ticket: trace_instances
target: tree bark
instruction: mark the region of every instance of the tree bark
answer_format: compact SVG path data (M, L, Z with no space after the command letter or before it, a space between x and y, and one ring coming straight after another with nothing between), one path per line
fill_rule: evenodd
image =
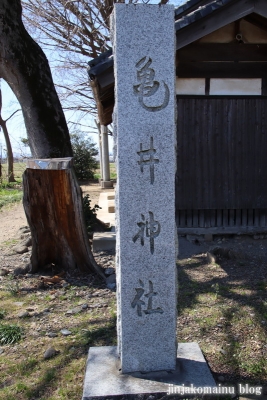
M11 144L9 136L8 131L6 124L6 121L2 119L1 114L0 116L0 125L3 131L4 136L6 145L7 159L7 174L8 174L7 178L8 182L15 182L14 174L13 169L13 161L14 163L13 157L13 153Z
M32 240L31 272L35 272L48 264L52 263L67 271L79 270L84 272L89 271L98 273L101 277L105 278L103 271L96 263L92 254L84 222L81 218L83 218L83 208L81 198L81 191L72 168L59 170L43 169L33 169L27 168L24 173L23 178L23 186L24 192L23 203L27 219L31 228Z
M28 136L29 144L33 157L37 158L60 157L72 156L72 152L69 134L65 118L53 82L49 65L45 55L39 46L30 36L25 29L21 17L22 12L20 0L0 0L0 77L4 78L15 94L21 106L24 118Z
M13 153L11 144L9 136L8 131L5 120L3 120L2 115L2 92L0 87L0 127L2 128L6 144L7 149L7 164L8 178L8 182L15 182L13 170Z

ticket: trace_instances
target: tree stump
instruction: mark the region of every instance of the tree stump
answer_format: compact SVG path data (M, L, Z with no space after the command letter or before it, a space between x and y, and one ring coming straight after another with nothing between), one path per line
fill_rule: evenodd
M32 236L32 252L31 261L32 267L31 272L35 272L48 264L53 263L66 271L70 271L95 272L103 278L105 278L102 268L97 265L94 259L88 237L83 217L82 195L72 167L72 158L64 158L62 159L34 160L28 161L28 165L23 175L23 187L24 191L23 202L26 215Z

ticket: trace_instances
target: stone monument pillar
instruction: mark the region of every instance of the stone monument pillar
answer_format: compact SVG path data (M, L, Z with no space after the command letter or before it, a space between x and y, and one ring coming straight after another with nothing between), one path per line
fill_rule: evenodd
M137 371L175 370L177 353L176 338L176 275L177 231L175 223L175 187L176 153L175 48L174 7L167 5L161 6L141 4L135 5L116 4L113 19L113 44L115 83L117 146L117 167L118 181L116 194L117 252L118 330L119 351L122 373Z
M172 6L166 5L128 4L116 3L114 7L112 26L116 103L114 116L116 160L118 177L116 193L117 291L117 312L118 346L91 347L89 351L84 385L83 400L114 398L121 395L176 393L191 393L192 386L214 388L215 383L199 347L197 343L180 343L177 352L176 335L176 276L177 232L175 222L176 121L175 77L175 51L174 10ZM186 385L189 391L184 392Z

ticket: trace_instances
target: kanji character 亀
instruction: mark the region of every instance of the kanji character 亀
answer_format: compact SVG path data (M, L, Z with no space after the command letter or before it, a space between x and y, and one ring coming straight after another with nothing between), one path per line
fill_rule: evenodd
M149 57L144 57L136 63L138 84L134 86L134 91L136 95L138 95L139 102L143 108L149 111L159 111L163 109L168 105L170 96L169 89L167 85L164 81L160 82L155 80L154 81L155 73L154 69L149 66L152 64L152 59ZM149 106L145 104L144 98L150 97L154 95L159 89L161 85L163 85L164 91L164 96L163 100L161 104L157 106Z

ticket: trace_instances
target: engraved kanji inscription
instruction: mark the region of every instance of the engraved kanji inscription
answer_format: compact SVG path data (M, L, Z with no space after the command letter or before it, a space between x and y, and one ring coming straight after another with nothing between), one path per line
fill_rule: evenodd
M159 163L159 159L153 157L155 156L156 150L154 147L153 142L153 137L151 137L150 140L150 148L145 150L143 150L143 145L144 144L140 143L140 149L141 150L136 153L140 156L140 161L139 159L138 163L140 166L141 172L143 173L145 164L150 166L150 183L153 184L154 182L154 165L158 163Z
M138 227L140 228L136 235L132 239L134 243L139 239L140 239L141 245L144 246L144 238L146 237L150 239L150 251L152 255L154 252L154 240L160 233L160 231L161 227L159 222L154 220L154 217L153 212L149 212L149 219L145 220L145 216L141 213L141 221L137 223Z
M131 304L132 308L137 308L137 312L138 316L142 317L142 311L145 314L161 313L165 312L159 307L155 308L153 308L153 297L157 296L159 294L158 293L154 291L153 285L152 281L149 280L149 291L146 295L145 292L144 288L144 284L142 280L138 280L141 287L137 288L135 288L136 293L134 298ZM142 309L142 307L146 305L145 301L141 300L141 298L143 295L148 299L147 304L147 308L142 310Z
M144 57L136 63L137 75L138 84L133 86L134 92L138 97L140 105L145 109L152 112L159 111L163 109L168 106L170 95L169 89L167 85L164 81L159 81L155 80L155 73L154 69L149 66L152 64L152 59L149 57ZM155 95L157 91L161 89L162 87L162 100L159 105L155 106L150 106L146 104L145 99L154 95Z

